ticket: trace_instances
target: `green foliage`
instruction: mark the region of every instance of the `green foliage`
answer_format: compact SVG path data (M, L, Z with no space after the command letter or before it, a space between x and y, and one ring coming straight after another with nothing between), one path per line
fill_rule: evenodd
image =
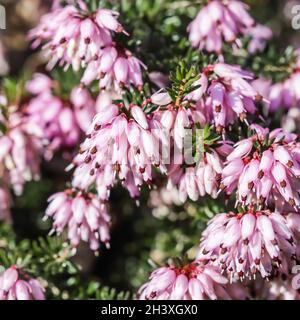
M31 275L38 275L42 277L55 276L58 274L66 273L71 275L77 272L76 266L70 262L70 258L76 253L72 248L62 241L61 237L55 237L39 238L33 241L26 239L19 241L17 241L12 229L8 225L2 224L0 226L1 241L0 252L0 263L3 267L7 268L15 264L25 272Z
M77 251L58 237L37 238L39 239L32 241L25 239L18 242L11 226L4 224L0 224L0 274L6 269L14 265L16 265L21 272L20 273L27 278L38 278L46 290L46 295L48 299L97 299L101 300L112 299L120 299L124 300L130 297L129 292L118 292L117 290L106 287L102 287L99 282L93 281L86 286L83 276L80 272L80 266L71 261Z
M218 145L218 141L222 140L221 139L221 136L215 133L215 131L214 126L209 126L207 123L204 127L203 132L203 141L202 139L203 144L201 150L203 152L209 151L209 148L213 147Z
M175 106L180 107L182 103L184 97L191 92L200 87L193 84L199 79L199 71L197 67L193 65L189 67L187 67L184 61L181 61L175 72L171 72L171 76L170 77L172 84L170 88L167 88L167 90L175 105Z
M132 299L132 295L127 291L122 291L118 292L116 289L112 289L105 286L103 288L98 282L92 281L86 286L88 287L80 287L78 295L78 299L86 299L107 300L127 300Z
M75 72L70 68L66 71L63 70L59 68L55 68L51 73L51 75L56 82L55 83L54 91L55 95L61 97L62 99L69 100L70 94L72 90L80 84L80 80L82 75L82 70L79 72Z
M190 46L187 37L187 26L192 17L195 16L201 1L146 0L139 0L135 1L129 0L125 0L115 1L102 1L101 4L105 3L110 7L120 12L120 17L121 21L130 35L129 40L123 37L119 40L126 40L126 44L141 60L146 62L149 72L154 71L160 71L166 73L170 72L170 66L176 63L178 57L184 57L189 50Z
M23 92L24 82L22 81L18 81L12 78L5 78L2 85L4 92L5 96L7 99L8 104L18 103L22 96Z

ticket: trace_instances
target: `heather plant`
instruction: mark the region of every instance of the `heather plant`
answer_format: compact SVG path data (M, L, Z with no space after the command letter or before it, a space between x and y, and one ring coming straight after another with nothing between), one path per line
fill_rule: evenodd
M293 40L291 27L269 15L268 9L281 12L282 2L268 0L264 11L260 2L233 0L186 1L157 0L125 1L69 0L41 4L42 12L25 36L31 52L26 52L26 59L35 56L37 61L23 65L10 76L3 77L0 90L0 300L91 299L189 300L242 299L300 299L293 280L293 269L300 261L300 140L300 52ZM8 72L9 56L0 41L0 74Z

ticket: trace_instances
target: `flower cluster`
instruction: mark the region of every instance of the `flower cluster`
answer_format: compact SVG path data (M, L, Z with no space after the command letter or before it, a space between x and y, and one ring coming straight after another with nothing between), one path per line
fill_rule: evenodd
M189 167L185 167L181 165L172 165L169 169L168 173L169 181L169 187L178 186L179 192L179 200L183 203L189 198L194 201L197 201L199 197L202 197L207 194L213 198L217 198L220 183L223 164L218 153L214 150L209 150L209 152L205 152L202 159L195 165Z
M195 85L200 85L200 87L187 96L187 99L196 101L200 110L202 109L204 114L208 120L214 123L218 132L222 132L224 128L225 128L232 124L238 119L245 121L248 114L255 114L257 111L256 103L265 100L251 84L250 82L253 78L252 74L243 70L238 66L229 65L224 63L218 63L214 65L208 65L203 71L199 80L195 82Z
M261 101L268 102L254 87L251 83L253 76L250 72L243 70L238 66L221 63L217 63L205 67L199 77L194 83L195 90L183 97L183 104L177 107L178 119L174 114L174 107L171 103L171 99L167 93L159 92L152 96L152 101L156 104L162 106L168 106L167 112L166 110L161 118L162 123L166 123L165 127L168 129L177 129L179 138L182 138L182 132L184 129L191 128L198 123L202 125L207 122L214 123L218 131L220 132L238 119L244 121L248 114L255 114L257 111L256 103ZM187 105L187 111L182 105Z
M85 3L81 0L77 5L70 3L64 7L60 7L43 16L39 25L31 31L29 36L33 41L33 48L37 47L42 43L47 42L44 47L46 54L50 59L48 66L51 70L58 63L68 68L71 64L74 70L78 70L82 67L86 70L82 78L82 84L89 85L93 80L100 79L100 88L113 88L117 90L121 87L132 85L140 88L143 84L141 69L142 64L137 58L133 57L130 51L119 46L113 42L112 33L123 33L127 34L122 26L117 19L118 13L108 9L98 8L96 12L90 13Z
M263 59L243 59L265 49L267 41L272 38L272 30L258 23L250 16L248 6L239 0L208 0L188 28L191 45L203 52L216 53L219 60L213 61L214 55L201 56L192 50L180 63L171 77L171 85L164 89L169 84L161 70L152 72L148 78L161 90L153 94L151 86L143 86L143 63L116 38L129 36L119 21L119 13L92 2L67 0L63 2L53 1L51 10L29 34L34 49L42 44L50 70L57 66L72 69L81 76L75 86L66 94L62 84L43 74L36 73L27 84L27 90L31 95L29 100L16 99L13 103L0 95L0 173L0 218L10 220L8 188L13 187L16 194L21 194L25 182L38 178L41 158L50 160L56 151L73 151L81 142L79 151L68 168L74 170L70 186L65 191L56 193L49 198L45 218L53 221L51 233L65 234L71 246L78 247L81 241L87 242L94 252L103 244L109 247L111 218L107 210L112 188L119 183L129 192L131 198L138 200L143 186L154 187L151 196L150 206L155 207L154 215L161 217L174 204L185 210L191 202L207 195L216 200L223 190L225 206L235 207L212 217L203 233L196 259L192 262L178 260L155 270L138 292L138 300L167 300L246 299L252 296L237 280L253 285L253 279L273 281L260 293L269 299L277 288L284 297L300 298L298 293L289 286L283 291L282 279L289 276L295 261L300 260L300 145L297 134L289 133L300 126L300 50L296 51L296 62L289 64L290 77L285 80L274 84L237 65L231 65L229 55L221 53L230 47L248 67L250 62L259 65L264 63ZM25 280L30 277L13 265L0 276L0 299L44 299L43 288L36 279ZM272 119L266 118L282 108L288 113L281 120L290 130L274 129ZM167 180L160 193L156 188L161 180ZM188 63L197 59L202 62L187 69ZM0 61L0 74L6 65ZM221 200L215 207L224 207ZM81 138L83 133L87 136L82 143ZM0 41L0 60L3 54ZM217 211L208 209L209 215ZM292 129L291 121L296 123Z
M250 53L254 53L258 50L263 49L266 42L268 40L272 37L272 33L269 28L259 25L255 25L255 20L248 14L248 6L242 2L237 0L212 0L202 8L195 19L191 23L188 28L189 36L192 46L210 52L215 52L219 55L222 51L223 43L234 44L236 48L241 46L240 36L249 36L252 38L248 49Z
M26 105L20 105L8 102L6 97L2 95L0 104L2 105L0 116L1 129L0 136L0 157L1 175L2 181L12 187L17 195L22 194L25 182L39 179L40 160L44 148L45 142L42 130L37 124L29 124L26 117Z
M0 276L0 300L45 300L44 289L38 280L32 279L27 280L26 274L24 280L19 276L23 274L15 265L4 271Z
M229 281L222 275L217 267L205 265L199 261L196 261L181 267L171 266L157 268L151 275L149 281L142 286L139 291L138 296L139 300L205 300L209 299L214 300L218 298L221 299L230 299L230 297L226 290L225 286Z
M260 52L264 50L268 41L273 38L273 34L271 29L265 26L260 24L257 24L251 28L248 29L247 34L251 38L248 46L248 50L250 54L255 54L256 52Z
M286 133L281 129L270 131L257 125L250 126L254 130L254 134L249 138L239 141L235 146L233 151L228 155L226 165L222 172L221 188L228 194L232 194L237 188L237 201L241 204L245 205L257 202L262 205L267 204L272 204L279 208L288 203L292 208L299 208L299 164L298 155L300 150L296 135Z
M289 227L287 219L279 213L266 210L260 211L250 207L248 211L240 213L231 212L227 214L222 213L215 216L209 223L208 227L203 233L203 238L201 242L199 251L198 258L202 260L211 261L214 265L218 265L224 270L233 278L238 277L242 279L248 277L259 274L264 278L270 276L275 268L288 274L291 266L296 258L296 240L292 229Z
M9 192L5 186L1 187L0 188L0 221L12 222L11 221L11 214L10 209L11 197Z
M57 232L58 234L62 233L64 229L67 229L67 235L71 245L75 247L78 246L81 240L89 243L91 249L95 251L98 250L101 242L108 246L110 238L109 230L110 224L110 217L107 212L107 208L106 204L100 202L94 194L73 189L68 189L63 192L56 193L49 198L49 205L47 209L45 218L51 217L54 221L52 231L49 233Z
M155 116L168 134L173 145L174 153L171 164L168 168L169 186L175 186L179 188L179 194L182 202L186 201L187 197L195 201L201 196L208 194L215 198L217 197L221 178L222 170L224 166L222 156L227 156L232 150L230 143L225 142L221 148L208 148L204 150L197 161L188 163L184 157L182 150L187 148L187 135L190 134L192 140L195 133L195 127L203 128L205 123L213 123L218 133L222 133L228 125L233 124L238 118L244 122L248 113L253 114L257 111L256 106L256 102L262 101L263 97L259 95L249 82L252 78L251 74L237 67L222 63L218 63L214 65L208 65L200 76L198 80L193 83L196 89L181 98L180 102L172 100L169 93L161 91L151 96L152 103L157 104L159 108ZM210 145L209 141L202 141L203 145ZM201 144L201 136L200 138L196 143Z
M282 82L271 85L269 95L271 103L271 112L277 111L277 110L282 107L289 109L296 106L300 108L300 93L299 89L300 77L300 49L295 51L296 61L293 67L293 70L289 78Z
M128 108L123 104L117 105L112 103L111 99L107 94L103 93L98 99L98 103L100 111L95 117L91 126L92 130L87 134L87 138L80 148L79 154L75 157L74 162L76 166L73 182L73 186L85 190L95 183L100 200L108 200L110 194L110 190L115 184L118 178L129 191L132 198L137 198L139 195L139 189L143 183L151 185L152 181L152 165L159 167L162 171L166 171L160 160L159 143L162 141L163 131L159 122L147 115L140 106L130 104Z
M127 49L119 48L112 45L104 48L97 59L95 58L89 63L81 80L82 85L88 85L95 80L99 80L99 85L100 89L112 89L116 91L125 87L132 85L141 90L143 85L141 67L146 68L144 64L138 59L132 55L132 53Z
M196 164L194 157L191 153L189 158L183 154L188 148L193 149L192 140L197 133L193 130L196 125L203 127L206 121L203 111L196 106L192 105L185 101L178 106L171 99L168 93L158 92L151 96L151 102L161 107L167 106L167 109L158 110L155 116L160 123L169 138L170 145L173 151L170 155L170 163L167 174L169 179L168 188L178 187L179 191L179 198L182 203L186 201L187 197L195 201L201 196L203 196L207 193L214 197L217 196L219 175L221 171L222 165L218 153L213 150L209 153L205 153ZM197 141L202 138L198 135ZM197 134L201 136L201 131Z
M51 158L54 152L60 149L66 150L74 148L79 142L82 131L85 132L95 113L95 103L87 90L79 87L75 87L70 94L70 99L65 101L58 96L55 95L53 91L56 85L54 80L43 74L35 74L32 80L27 83L27 90L34 96L29 102L26 109L28 119L27 120L28 124L33 124L40 127L45 137L49 143L48 147L48 151L45 155L46 158Z
M290 67L289 74L288 78L280 82L274 83L271 81L264 78L259 78L251 84L260 91L262 95L263 95L269 99L270 103L266 111L272 115L279 111L284 111L284 116L282 117L281 126L286 130L290 132L300 129L300 123L299 119L300 113L300 92L299 88L300 78L300 48L294 51L295 59Z

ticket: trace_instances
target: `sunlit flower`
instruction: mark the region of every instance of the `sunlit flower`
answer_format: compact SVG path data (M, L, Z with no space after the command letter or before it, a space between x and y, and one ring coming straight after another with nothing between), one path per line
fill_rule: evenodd
M81 240L89 243L92 250L98 250L101 242L108 246L109 246L110 235L109 231L110 217L107 212L107 206L98 199L94 194L76 190L74 189L68 189L63 192L56 193L49 198L49 205L46 211L46 218L51 217L53 220L53 227L52 232L62 233L66 228L69 241L74 247L78 246Z
M188 27L189 34L189 38L193 46L194 47L211 52L221 53L223 44L225 42L239 46L241 45L239 37L248 34L248 29L252 28L255 24L255 22L248 12L249 7L241 1L233 0L211 0L200 11L197 16Z
M299 208L299 178L300 174L299 155L299 146L296 135L286 133L281 129L277 129L270 132L257 125L250 126L254 131L252 137L239 141L235 146L233 151L228 155L226 165L222 172L221 188L229 195L237 189L237 202L242 204L259 203L262 205L267 204L275 204L275 206L282 206L282 201L295 208Z
M44 289L38 280L34 279L28 279L27 275L23 280L21 269L20 271L15 265L4 271L0 276L0 300L45 300Z
M228 281L224 276L222 276L218 268L213 266L205 265L198 261L196 261L181 267L171 266L159 268L152 272L148 282L141 287L138 294L138 298L141 300L199 300L230 299L230 297L226 291L226 285Z
M84 85L88 85L94 80L99 80L100 88L118 89L123 87L132 85L141 88L143 84L141 68L142 63L130 53L130 51L122 48L113 41L113 33L123 33L127 34L122 26L117 20L119 13L108 9L98 8L95 13L90 13L85 3L80 0L78 7L70 3L64 7L59 7L42 17L39 25L30 32L29 36L33 41L33 48L38 47L41 43L45 43L44 50L46 55L50 60L48 66L51 70L57 64L64 65L66 69L71 65L74 70L78 71L81 67L85 69L81 82Z
M288 273L296 258L296 239L293 231L288 225L287 219L281 214L267 210L260 211L251 208L243 213L237 213L231 212L227 214L223 213L216 215L209 223L207 229L203 232L203 236L198 255L198 259L209 261L215 265L219 266L228 273L231 278L238 277L242 279L246 277L250 278L258 274L265 278L270 276L275 269L283 272Z

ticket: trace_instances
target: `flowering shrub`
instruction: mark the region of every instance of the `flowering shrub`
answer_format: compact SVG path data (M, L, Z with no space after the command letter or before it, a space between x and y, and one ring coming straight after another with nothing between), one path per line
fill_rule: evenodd
M70 298L165 300L265 299L300 299L291 275L294 266L300 261L300 142L299 138L300 92L300 48L282 48L269 27L256 18L255 9L240 0L214 0L197 2L165 1L117 1L55 1L50 8L43 2L43 13L26 37L36 61L24 65L26 71L18 79L6 77L0 83L0 231L4 242L0 241L0 300L34 300ZM8 73L7 49L0 42L0 75ZM96 275L111 286L131 291L118 293L97 280L85 282Z

